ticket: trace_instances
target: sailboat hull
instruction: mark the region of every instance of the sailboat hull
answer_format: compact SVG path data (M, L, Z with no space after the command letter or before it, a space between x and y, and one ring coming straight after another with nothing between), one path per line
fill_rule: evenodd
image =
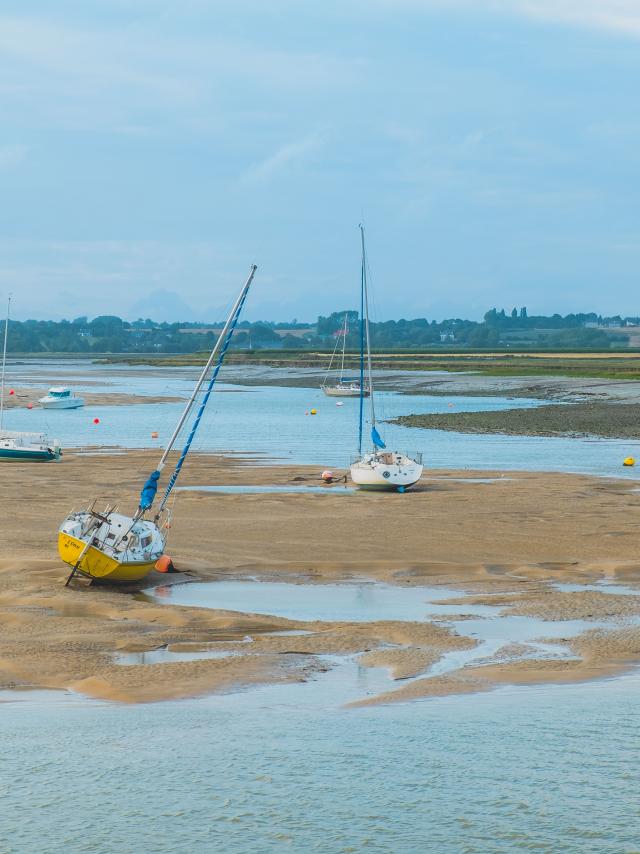
M424 471L421 463L405 455L392 452L385 452L376 454L367 454L352 464L350 470L352 480L361 489L392 491L405 490L416 484Z
M5 460L17 460L37 462L45 462L57 459L58 457L55 453L49 449L9 448L0 447L0 461Z
M339 397L360 398L360 391L357 387L335 386L324 386L322 389L325 395L332 397ZM370 392L366 389L361 396L368 397Z
M79 570L90 577L116 583L130 583L142 580L155 568L155 561L135 563L119 562L91 545L85 552L78 565ZM58 536L58 552L62 560L70 566L75 567L79 557L87 545L82 541L60 530Z

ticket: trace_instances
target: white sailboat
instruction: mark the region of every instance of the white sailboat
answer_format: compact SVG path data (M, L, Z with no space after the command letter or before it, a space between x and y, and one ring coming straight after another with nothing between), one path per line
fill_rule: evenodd
M188 453L213 389L257 268L254 264L215 345L156 468L146 481L142 489L138 508L132 516L117 512L117 506L109 506L102 512L95 511L95 502L88 508L70 513L60 526L58 533L58 552L63 561L73 568L66 584L78 573L90 578L119 583L139 581L151 571L164 552L170 519L166 506ZM162 470L203 386L205 390L185 444L159 505L152 518L145 518L153 506Z
M348 332L348 312L345 312L344 322L340 336L338 336L325 378L321 387L325 395L333 397L360 397L360 385L358 381L344 376L344 368L346 344ZM339 344L342 339L341 363L339 381L335 384L329 384L329 377ZM369 396L369 389L365 387L364 396Z
M50 444L45 433L37 433L18 431L9 431L4 428L4 409L7 345L8 339L11 301L11 297L9 295L5 323L2 359L2 368L0 376L0 460L16 460L42 462L60 459L61 451L57 440Z
M410 455L404 452L393 450L388 450L376 427L376 421L371 356L369 322L367 268L364 230L360 224L362 257L361 276L361 331L360 362L360 388L365 389L365 355L366 365L367 385L371 392L370 399L370 419L372 450L363 454L364 394L360 394L360 409L358 455L350 467L351 478L358 487L365 489L393 490L403 492L414 484L420 479L423 469L421 454Z

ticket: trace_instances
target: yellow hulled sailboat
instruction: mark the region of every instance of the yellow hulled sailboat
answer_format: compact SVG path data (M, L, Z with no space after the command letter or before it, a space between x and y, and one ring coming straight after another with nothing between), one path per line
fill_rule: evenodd
M108 506L100 512L95 509L95 502L88 508L70 512L58 530L58 551L62 560L72 568L66 584L77 574L93 579L117 583L130 583L139 581L152 571L164 553L170 518L166 505L177 480L198 428L229 346L257 268L253 265L239 295L156 468L147 479L141 491L139 505L133 516L120 513L117 506ZM152 510L162 471L183 427L192 412L198 396L204 387L204 391L185 444L159 504L151 519L146 517Z

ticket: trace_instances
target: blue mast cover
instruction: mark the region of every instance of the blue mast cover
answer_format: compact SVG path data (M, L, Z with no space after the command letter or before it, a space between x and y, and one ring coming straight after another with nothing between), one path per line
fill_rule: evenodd
M146 510L152 506L158 487L158 481L160 477L160 471L156 470L151 473L144 485L140 495L140 510Z
M376 448L384 449L386 446L380 435L375 427L371 430L371 438L373 443Z

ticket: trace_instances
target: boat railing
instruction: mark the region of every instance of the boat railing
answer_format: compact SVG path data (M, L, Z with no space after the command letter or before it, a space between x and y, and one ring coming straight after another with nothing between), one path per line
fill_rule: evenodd
M23 439L34 442L46 443L46 434L20 431L11 431L3 429L0 432L0 439Z
M396 450L390 451L381 450L377 453L381 455L387 453L393 454L394 456L399 455L407 458L421 465L423 461L423 452L418 452L400 451ZM369 456L369 451L364 454L358 455L352 455L348 464L353 465L361 461L364 456Z

